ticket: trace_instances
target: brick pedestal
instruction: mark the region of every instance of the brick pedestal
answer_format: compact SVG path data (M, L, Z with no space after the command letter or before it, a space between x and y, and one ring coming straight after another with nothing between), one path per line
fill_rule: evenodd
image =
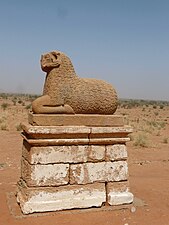
M127 155L126 142L130 140L128 134L132 132L131 127L123 126L123 118L120 116L100 116L94 115L90 116L80 115L67 116L47 115L36 115L30 114L29 119L29 124L23 126L23 144L21 166L21 177L18 186L17 200L24 214L36 212L42 212L78 208L101 207L106 201L110 205L130 204L133 200L133 195L129 191L128 176ZM52 117L51 121L48 117Z

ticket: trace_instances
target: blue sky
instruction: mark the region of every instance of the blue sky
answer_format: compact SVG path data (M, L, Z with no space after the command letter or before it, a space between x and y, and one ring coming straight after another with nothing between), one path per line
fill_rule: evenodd
M45 73L41 71L39 60L41 54L53 50L59 50L64 52L71 58L77 74L81 77L88 77L107 80L106 81L111 83L116 89L120 98L146 99L163 100L169 100L169 0L79 0L20 0L2 0L0 3L0 92L13 92L34 93L41 94L45 77Z

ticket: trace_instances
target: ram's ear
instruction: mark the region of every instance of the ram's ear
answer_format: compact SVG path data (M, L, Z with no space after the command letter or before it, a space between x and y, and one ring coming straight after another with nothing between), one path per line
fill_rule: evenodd
M60 52L56 51L52 51L51 53L53 57L54 55L55 59L59 59L57 58L61 55Z

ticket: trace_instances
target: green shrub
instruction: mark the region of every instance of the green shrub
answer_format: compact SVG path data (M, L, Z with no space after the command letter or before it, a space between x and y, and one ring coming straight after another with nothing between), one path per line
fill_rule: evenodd
M152 127L153 128L155 128L160 129L165 127L166 123L165 121L156 121L152 120L154 121L149 121L145 122L148 123L146 124Z
M163 140L163 143L166 144L168 143L168 138L165 137Z
M25 106L26 109L30 109L31 108L31 104Z
M134 146L144 147L148 147L148 145L147 136L143 134L138 134L135 138L134 142Z
M2 103L1 106L2 109L5 110L6 110L9 105L8 103Z
M4 93L1 93L0 96L1 97L4 99L8 99L8 94Z
M21 123L17 125L16 124L16 129L17 131L21 131L22 130L22 126Z
M20 98L18 101L19 104L22 104L23 102Z
M6 124L2 124L1 126L1 130L7 130L7 125Z
M166 124L166 122L165 121L161 121L160 123L159 121L159 126L160 128L164 128Z

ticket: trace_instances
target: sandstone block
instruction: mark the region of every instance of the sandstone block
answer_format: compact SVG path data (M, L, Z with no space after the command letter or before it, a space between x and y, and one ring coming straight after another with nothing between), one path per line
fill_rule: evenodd
M124 144L116 144L112 145L107 145L106 148L106 160L109 161L121 160L122 158L122 160L127 159L127 152L126 145Z
M30 124L40 126L86 126L101 126L99 127L106 126L110 127L113 126L123 126L124 124L123 117L119 115L94 115L88 114L84 115L80 114L72 115L50 114L37 114L29 113L28 116L28 120Z
M28 139L26 136L22 135L22 136L30 145L39 146L54 146L71 145L88 145L89 143L89 139L81 138L82 139L78 138L72 139L74 138L70 139L71 138L63 139Z
M133 202L133 195L130 191L129 193L129 184L126 180L125 182L111 182L107 183L106 190L107 188L107 200L110 205L117 205L128 204Z
M86 163L74 165L70 165L70 183L73 184L84 184L96 182L100 182L117 181L127 180L128 174L128 170L127 163L124 161L119 161L117 162L106 162L90 163Z
M125 143L128 141L130 141L130 139L127 135L133 131L131 127L129 126L123 126L121 127L91 127L91 132L89 136L89 143L94 145L99 144L104 145L108 145Z
M75 138L78 139L83 138L87 138L88 140L88 134L89 134L91 129L89 127L81 126L33 126L29 124L22 124L22 128L25 132L25 133L29 135L29 138L34 138L41 139L45 138L52 139L71 139Z
M31 147L28 143L24 142L23 149L23 155L30 164L40 164L67 163L72 163L87 162L90 146L86 145L82 145L62 146L51 146Z
M114 127L116 126L109 127L105 126L103 127L91 127L91 132L90 137L101 137L99 136L104 137L126 137L128 134L133 132L133 131L132 127L128 126L124 126Z
M113 206L118 205L129 204L133 202L133 194L130 192L110 192L108 195L108 201L109 205L115 205Z
M32 146L24 140L22 150L22 154L25 159L31 164L39 164L68 163L77 163L91 161L89 162L94 162L101 161L105 160L105 146L95 145L84 145L56 146Z
M91 184L80 186L82 185L69 185L61 187L43 188L27 188L19 187L19 189L17 195L17 200L21 207L23 214L27 214L35 212L42 212L62 210L68 209L79 208L100 207L105 201L106 203L105 184L103 183L97 183L99 184L94 183L96 184Z
M22 159L22 163L21 170L22 174L21 175L23 179L27 184L29 186L56 186L68 184L69 180L69 164L57 164L39 165L41 164L33 165L29 164L25 159Z
M88 161L92 161L94 162L101 161L105 160L105 145L90 145L90 148L88 154Z
M122 181L120 182L108 182L106 186L107 192L107 193L114 192L119 192L117 193L122 192L128 192L129 190L129 182L127 181Z
M108 138L101 137L97 138L92 138L89 140L89 144L94 145L105 145L120 144L118 143L123 144L127 142L131 140L130 139L129 137L121 138L114 138L116 137Z

